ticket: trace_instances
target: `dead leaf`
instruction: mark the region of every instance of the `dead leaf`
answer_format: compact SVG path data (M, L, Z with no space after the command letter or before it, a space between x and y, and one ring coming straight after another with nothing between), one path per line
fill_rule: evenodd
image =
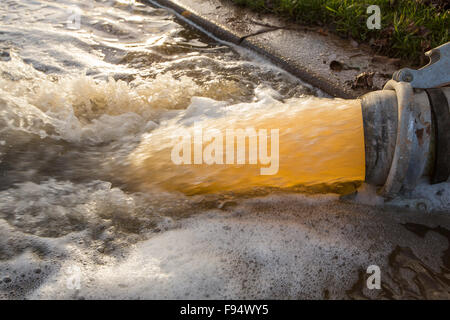
M191 14L191 12L187 10L184 11L180 14L185 17L189 17Z
M386 65L393 65L397 66L401 64L401 59L395 58L390 58L386 56L376 55L375 54L372 58L371 62L374 63L380 63Z
M328 35L327 31L321 28L317 30L318 33L324 36L328 36Z
M343 64L341 62L334 60L330 62L330 68L331 70L339 72L343 70Z
M351 87L354 89L358 88L371 89L373 88L373 78L375 74L375 72L363 72L355 77L355 79L352 84Z

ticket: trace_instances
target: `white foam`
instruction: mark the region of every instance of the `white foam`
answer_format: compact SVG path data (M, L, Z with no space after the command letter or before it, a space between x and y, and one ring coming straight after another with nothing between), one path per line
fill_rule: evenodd
M398 217L362 206L344 205L331 196L317 197L316 202L304 203L309 197L282 195L244 201L228 214L211 211L180 221L180 226L136 244L124 256L104 265L96 264L86 258L64 261L61 269L75 263L80 266L82 278L79 291L66 287L67 276L63 271L54 273L39 289L32 292L28 298L140 299L291 299L305 298L310 299L325 298L348 298L346 293L358 279L360 271L372 264L378 265L383 271L383 281L393 286L385 273L388 268L388 256L397 245L414 248L415 254L437 271L434 256L447 248L440 237L427 237L427 241L418 241L414 235L395 222ZM369 292L369 296L377 293Z
M357 276L354 272L350 275L343 272L335 273L332 257L337 256L336 264L341 263L350 255L354 255L348 266L348 271L364 261L367 257L351 244L337 244L330 248L326 239L321 239L297 224L275 221L266 221L262 223L216 218L191 220L184 223L181 229L169 231L150 240L140 243L132 250L127 258L113 266L94 267L90 264L82 269L84 281L76 295L87 298L114 299L191 299L222 298L229 299L322 297L324 288L346 286ZM57 274L29 298L73 298L74 291L66 288L64 274Z

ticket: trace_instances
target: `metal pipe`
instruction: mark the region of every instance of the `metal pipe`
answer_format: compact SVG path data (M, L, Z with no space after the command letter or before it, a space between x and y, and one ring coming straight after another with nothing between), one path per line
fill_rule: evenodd
M390 198L400 193L412 191L422 176L430 176L430 183L437 183L449 180L450 172L450 87L444 87L450 85L450 41L425 53L430 59L429 63L418 70L404 68L394 73L392 80L388 81L382 91L377 91L364 95L361 99L365 140L366 168L366 182L380 186L379 193L385 197Z
M409 82L397 82L391 79L382 90L369 93L361 97L365 142L366 166L366 182L375 185L380 186L379 193L385 197L390 198L400 193L404 193L413 190L421 176L429 176L431 184L449 180L450 162L450 87L429 89L414 89Z

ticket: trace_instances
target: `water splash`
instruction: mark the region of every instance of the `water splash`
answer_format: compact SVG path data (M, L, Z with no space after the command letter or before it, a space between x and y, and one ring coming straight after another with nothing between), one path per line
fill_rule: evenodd
M300 185L306 186L325 185L359 181L363 181L365 173L364 144L361 109L358 101L350 101L312 98L290 99L280 102L274 99L267 93L260 93L264 98L256 102L230 105L203 98L194 98L189 107L176 118L163 123L149 134L145 135L137 148L129 156L132 177L144 187L155 185L171 190L176 190L188 193L250 190L256 187L272 187L285 188ZM256 133L261 129L269 130L274 129L279 130L279 153L275 155L280 167L274 175L262 175L260 170L263 166L259 158L259 164L249 164L249 155L250 145L250 138L246 138L246 164L187 164L175 165L171 160L171 153L177 141L175 137L181 128L194 135L195 125L204 128L203 135L209 130L216 130L224 136L227 130L254 128ZM226 141L219 141L219 150L223 152L222 163L226 163ZM211 144L215 143L214 139L203 146L202 152ZM191 150L195 149L194 138L190 138ZM270 137L267 142L270 150Z

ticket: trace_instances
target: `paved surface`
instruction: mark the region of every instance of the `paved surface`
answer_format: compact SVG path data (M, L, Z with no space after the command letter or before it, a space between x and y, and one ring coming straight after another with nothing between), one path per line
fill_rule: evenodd
M270 14L260 14L235 5L228 0L156 0L155 2L163 6L170 7L207 31L222 39L251 49L266 57L270 61L312 85L321 89L332 96L344 98L355 98L369 91L380 89L398 67L395 60L382 57L375 56L367 49L367 45L359 45L354 41L342 39L317 28L300 26L286 21Z

